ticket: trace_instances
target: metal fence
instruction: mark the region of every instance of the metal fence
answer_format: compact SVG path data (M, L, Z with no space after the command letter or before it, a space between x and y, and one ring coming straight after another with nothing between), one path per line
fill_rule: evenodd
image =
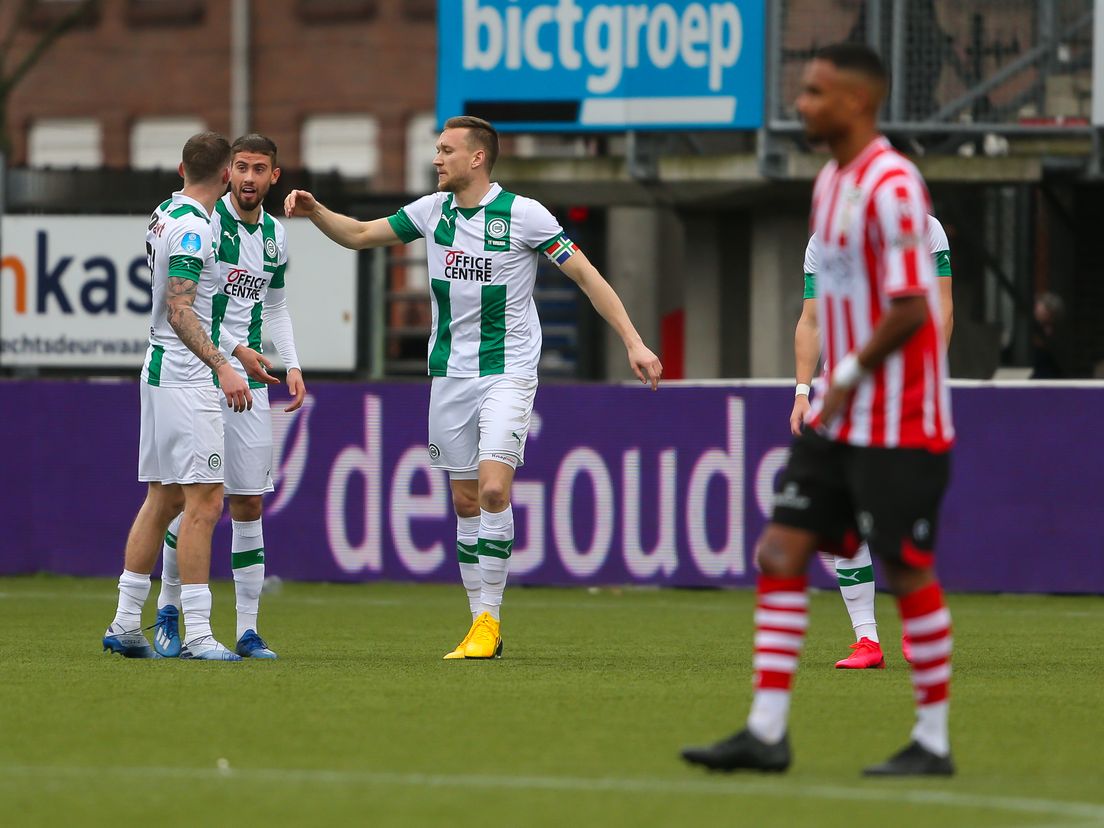
M794 108L804 64L820 46L846 40L866 42L884 56L894 79L883 117L884 130L905 133L945 132L1012 134L1054 132L1088 132L1091 112L1092 0L804 0L778 0L770 4L768 60L772 62L767 100L768 128L783 132L799 128Z

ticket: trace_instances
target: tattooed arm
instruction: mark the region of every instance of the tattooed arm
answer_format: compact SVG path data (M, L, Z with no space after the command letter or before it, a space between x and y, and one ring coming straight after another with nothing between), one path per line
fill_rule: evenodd
M228 403L237 413L252 407L252 397L246 381L235 371L226 358L212 342L195 312L193 307L199 283L193 279L170 276L167 280L167 314L168 322L184 344L205 364L217 374L220 386Z

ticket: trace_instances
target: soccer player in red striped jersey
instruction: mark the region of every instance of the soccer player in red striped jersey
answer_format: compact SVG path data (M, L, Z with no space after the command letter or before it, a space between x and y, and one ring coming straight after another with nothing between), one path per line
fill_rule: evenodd
M857 638L849 656L836 662L836 668L847 669L885 668L886 664L879 639L875 614L875 586L871 553L864 543L854 557L848 558L821 553L823 564L837 576L839 588ZM795 331L796 386L794 404L789 420L792 435L800 436L810 411L810 388L820 356L820 342L815 284L819 258L817 237L812 235L807 244L803 268L805 286L802 312ZM948 347L953 326L953 301L949 244L944 228L935 216L928 215L926 222L927 247L934 259L940 292L941 327L945 342ZM906 660L912 660L907 638L902 638L902 651Z
M787 730L791 688L807 624L807 565L819 547L850 557L863 539L882 560L913 650L912 679L918 714L909 744L890 759L863 772L875 776L952 775L954 770L947 733L951 643L950 617L933 566L939 507L949 474L949 451L954 440L934 264L925 242L925 216L931 211L926 188L918 171L877 132L876 117L889 82L879 56L861 44L842 44L821 49L806 68L798 104L809 140L826 143L833 157L815 181L810 224L821 254L816 297L828 388L814 402L810 426L794 443L789 463L779 478L772 517L755 550L760 571L755 619L755 692L746 728L714 745L683 750L684 759L713 769L785 771L791 761Z

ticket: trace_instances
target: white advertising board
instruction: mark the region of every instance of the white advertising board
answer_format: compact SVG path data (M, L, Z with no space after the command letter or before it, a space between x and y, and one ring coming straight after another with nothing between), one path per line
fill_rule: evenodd
M0 228L0 366L140 369L145 354L150 318L150 276L143 248L148 216L4 216ZM289 247L288 296L300 360L305 372L353 370L356 366L356 338L357 254L331 242L305 219L286 220ZM279 366L276 351L266 342L265 352Z

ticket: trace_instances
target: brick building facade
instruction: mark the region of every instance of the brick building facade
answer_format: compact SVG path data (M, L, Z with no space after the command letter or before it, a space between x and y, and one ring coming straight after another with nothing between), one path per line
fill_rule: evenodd
M326 131L325 126L355 115L349 137L370 126L371 151L379 160L367 175L374 190L406 190L408 148L413 128L432 148L432 113L435 93L436 33L434 0L254 0L244 3L249 15L247 128L270 135L281 148L281 165L291 168L312 166L308 143ZM80 165L124 168L133 165L140 148L136 146L142 125L205 126L228 134L231 130L232 12L236 0L101 0L87 21L58 40L11 94L8 113L13 165L35 163L36 128L54 123L54 140L98 141L98 148L80 147ZM11 54L16 59L33 46L51 20L72 6L74 0L37 0L33 14L19 27ZM17 3L0 6L0 31L8 29ZM65 166L64 151L54 165Z

